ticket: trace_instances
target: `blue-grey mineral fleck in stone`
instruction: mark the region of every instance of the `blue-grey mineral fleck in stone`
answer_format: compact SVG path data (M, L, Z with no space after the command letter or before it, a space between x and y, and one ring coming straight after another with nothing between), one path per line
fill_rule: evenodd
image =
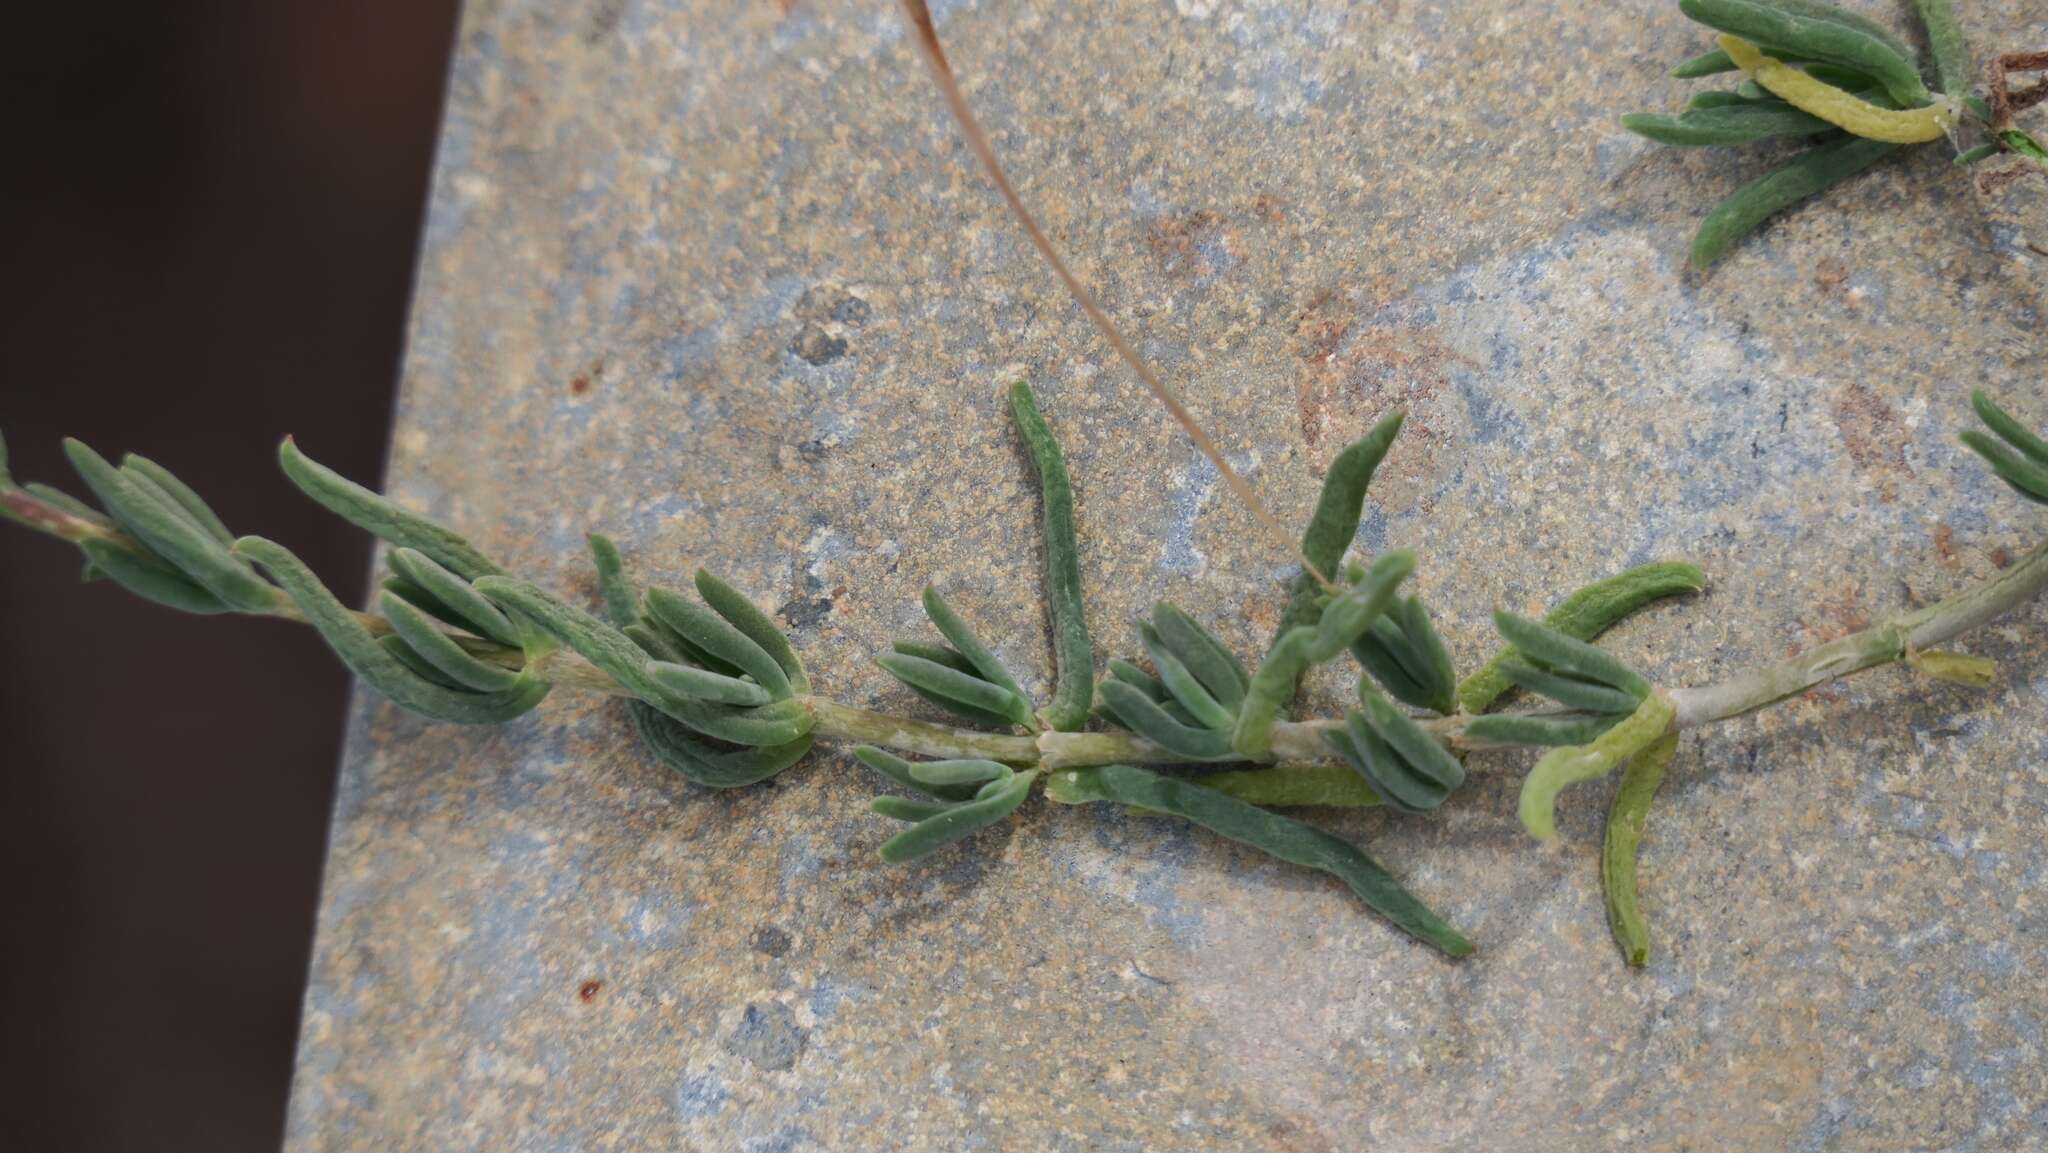
M295 1153L563 1150L1942 1150L1998 1153L2048 1145L2048 615L2037 606L1969 640L2000 672L1981 692L1881 671L1687 740L1659 797L1641 860L1653 961L1626 971L1606 934L1594 858L1610 784L1567 793L1556 845L1533 845L1514 818L1519 756L1475 757L1472 785L1437 815L1326 814L1479 943L1460 965L1399 939L1337 885L1160 818L1028 803L1015 821L909 868L884 869L874 851L895 829L864 809L880 779L831 748L765 786L711 794L639 754L616 704L558 691L533 715L490 731L421 723L362 693L350 725L285 1147ZM1708 596L1650 612L1613 634L1614 651L1666 683L1701 683L1982 580L2048 529L1956 445L1974 386L2048 427L2048 181L1951 168L1945 144L1917 149L1774 221L1703 277L1684 265L1690 233L1708 206L1786 151L1662 149L1621 130L1621 112L1683 105L1668 69L1710 42L1671 2L1186 0L982 4L934 5L954 60L1019 184L1070 259L1283 518L1305 518L1330 458L1396 405L1410 418L1368 501L1361 547L1417 549L1417 587L1464 668L1491 654L1491 610L1536 611L1582 582L1651 558L1690 557L1714 577ZM1270 636L1290 563L1111 358L1002 211L936 98L890 1L473 0L463 18L430 206L387 487L524 574L596 606L582 533L612 533L636 579L684 587L701 564L780 613L820 690L855 704L929 714L868 658L924 628L916 598L937 582L1028 687L1049 684L1033 484L1000 390L1027 376L1068 452L1095 630L1110 653L1134 655L1128 623L1165 597L1250 654ZM1978 55L2048 45L2048 10L2033 0L1958 3ZM1317 708L1343 700L1336 677L1310 682ZM1851 3L1894 24L1906 5Z

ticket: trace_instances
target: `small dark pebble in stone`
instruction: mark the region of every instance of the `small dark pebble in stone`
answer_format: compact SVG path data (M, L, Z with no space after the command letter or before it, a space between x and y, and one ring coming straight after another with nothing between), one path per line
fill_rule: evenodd
M756 951L772 958L780 958L788 952L792 942L789 934L777 926L770 924L761 926L755 930L750 941L751 947Z
M845 340L831 335L814 323L806 323L792 342L789 349L799 357L812 365L825 365L838 359L846 353L848 347Z
M777 613L794 628L802 629L814 626L830 614L834 601L828 597L795 597L781 605Z
M737 1026L725 1043L726 1051L763 1068L778 1071L789 1071L807 1044L808 1032L797 1025L791 1008L779 1003L749 1004Z
M853 326L862 325L871 316L871 308L867 301L836 285L824 284L809 288L800 298L794 312L799 319L814 320L828 319Z

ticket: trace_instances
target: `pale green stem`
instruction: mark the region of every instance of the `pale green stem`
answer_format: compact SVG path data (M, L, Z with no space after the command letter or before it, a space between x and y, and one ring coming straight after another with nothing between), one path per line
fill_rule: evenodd
M1824 682L1904 658L1910 650L1929 649L1990 621L2040 595L2048 586L2048 543L1992 579L1938 603L1777 663L1710 686L1672 690L1675 729L1691 728L1736 716L1800 694ZM1187 760L1126 731L1044 732L1034 736L980 732L896 717L810 696L819 736L854 743L867 743L918 755L943 758L981 757L1019 765L1035 764L1048 769L1111 764L1175 764ZM1272 750L1254 764L1326 764L1334 761L1324 735L1344 725L1341 717L1275 723ZM565 649L541 657L542 674L564 686L624 696L623 690L603 674ZM1472 716L1423 718L1422 726L1455 751L1512 746L1469 739L1464 731ZM507 664L517 668L517 651L501 650ZM1537 710L1541 715L1572 716L1568 711Z
M979 758L1019 765L1036 765L1041 758L1035 737L954 728L860 709L818 697L804 698L815 718L815 734L847 743L869 744L934 758Z
M2048 542L1994 578L1930 606L1900 616L1787 659L1710 686L1671 691L1676 710L1674 728L1685 729L1739 716L1803 693L1819 685L1863 670L1903 659L1912 651L1932 648L1991 621L2039 596L2048 586Z
M1997 576L1940 602L1777 663L1712 685L1669 691L1674 710L1671 728L1683 730L1735 717L1797 695L1828 681L1905 658L1909 652L1932 648L1980 626L2040 596L2048 587L2048 542ZM1150 764L1185 763L1184 759L1128 732L1042 733L1035 739L1043 768L1074 768L1113 763ZM1333 762L1324 734L1343 726L1343 720L1326 718L1275 724L1272 751L1252 763L1324 764ZM1423 726L1452 749L1461 751L1512 746L1474 740L1464 735L1471 715L1422 719ZM939 741L927 756L975 756ZM1571 716L1570 712L1538 710L1544 715ZM820 733L829 732L821 717Z
M0 478L0 515L23 526L75 544L88 539L102 539L133 544L122 534L112 531L40 499L29 492Z
M1811 690L1815 686L1933 648L2011 611L2048 591L2048 542L1991 579L1937 603L1714 685L1671 690L1674 731L1739 716ZM1184 759L1127 732L1045 732L1034 735L988 733L896 717L807 696L819 736L938 758L982 758L1052 769L1119 763L1142 764L1186 763ZM71 515L10 484L0 483L1 513L30 527L72 542L90 536L124 542L129 538ZM1341 718L1275 723L1270 751L1254 764L1328 764L1334 761L1324 735L1344 724ZM535 657L536 671L560 686L619 696L632 695L605 674L567 649L552 649ZM1465 728L1473 718L1464 714L1420 720L1445 745L1457 751L1503 746L1466 737ZM519 650L459 635L456 640L481 659L517 670L525 659ZM302 621L303 617L280 589L276 606L258 614ZM358 612L357 619L378 636L391 630L382 616Z
M1042 733L1037 739L1046 769L1075 768L1115 763L1136 764L1162 764L1189 763L1187 759L1126 731ZM1272 731L1272 747L1266 754L1256 757L1235 755L1226 759L1231 763L1284 764L1336 764L1336 758L1324 734L1344 728L1343 718L1319 718L1292 722L1275 722ZM1462 734L1463 717L1424 719L1420 723L1452 748L1494 747L1466 739Z

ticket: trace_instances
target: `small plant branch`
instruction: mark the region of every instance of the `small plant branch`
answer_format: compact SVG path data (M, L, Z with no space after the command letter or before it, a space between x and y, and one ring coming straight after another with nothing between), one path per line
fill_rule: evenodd
M1673 690L1676 729L1692 728L1749 713L1859 671L1906 659L1911 653L1940 646L2041 596L2048 587L2048 543L2044 543L1997 576L1937 603L1817 647L1793 657L1706 687Z
M1667 690L1674 706L1671 731L1694 729L1756 711L1856 673L1906 659L1911 652L1939 647L2048 594L2048 541L2003 571L1944 600L1787 658L1708 685ZM1005 738L999 752L966 740L986 734L927 725L815 699L821 734L932 756L984 756L1009 763L1053 769L1120 763L1163 765L1199 763L1128 732L1053 732ZM1276 722L1271 752L1257 757L1233 756L1234 762L1308 767L1335 764L1326 736L1346 724L1341 717ZM1531 743L1469 735L1475 714L1420 718L1419 724L1451 750L1466 752L1533 747ZM1508 716L1573 718L1585 715L1572 709L1531 709ZM890 726L919 726L895 737Z
M1862 671L1907 659L1911 653L1945 644L2048 594L2048 541L1995 576L1936 603L1790 657L1706 686L1668 690L1675 708L1671 730L1687 730L1744 715ZM1162 764L1185 760L1128 733L1046 734L1039 739L1045 768L1080 766L1117 761ZM1322 737L1345 723L1340 719L1322 718L1276 724L1273 755L1258 760L1304 764L1332 763ZM1424 718L1420 724L1449 748L1462 752L1530 747L1531 743L1470 736L1474 714ZM1567 719L1582 715L1572 710L1538 709L1510 715Z
M1707 686L1673 689L1674 729L1690 729L1755 711L1860 671L1905 659L1912 651L1936 648L2041 596L2048 587L2048 542L1992 578L1937 603L1779 661ZM977 757L1050 769L1118 763L1177 764L1198 763L1128 732L1046 732L1033 736L989 734L880 713L813 696L803 701L817 715L820 735L928 756ZM0 502L17 522L73 544L92 538L137 551L143 546L119 530L99 525L22 488L0 488ZM1325 765L1335 763L1324 736L1345 724L1341 717L1277 722L1271 752L1255 757L1233 756L1230 760L1267 764ZM556 649L537 655L531 671L560 687L624 697L634 694L572 650ZM1522 747L1527 743L1469 736L1472 713L1422 719L1423 727L1448 747L1461 752ZM459 636L456 640L480 659L514 671L529 664L519 649ZM280 590L274 607L247 613L304 622L304 614ZM355 619L375 636L389 635L392 626L376 613L354 612ZM1518 716L1574 717L1570 710L1537 709Z
M1941 646L2048 593L2048 541L1990 579L1930 605L1784 659L1708 685L1668 690L1675 707L1672 730L1693 729L1762 709L1836 680ZM813 695L801 699L816 719L816 734L836 741L874 745L926 757L984 758L1017 766L1061 769L1121 763L1169 766L1202 763L1127 731L1045 731L1033 735L990 733L874 711ZM513 671L525 669L558 687L626 698L635 694L571 649L555 648L528 658L520 649L459 635L454 640L480 660ZM1307 769L1339 764L1326 739L1347 723L1338 717L1275 722L1270 751L1253 756L1234 754L1219 761ZM71 543L93 538L134 550L143 546L117 529L99 525L28 491L10 486L0 490L0 502L19 523ZM1532 747L1532 743L1470 733L1478 714L1418 717L1421 728L1458 753ZM245 614L305 622L305 614L279 590L274 607ZM1571 720L1585 715L1570 709L1536 708L1505 716ZM392 626L377 613L351 613L374 636L390 635Z
M1667 690L1675 708L1670 730L1682 731L1741 716L1862 671L1906 659L1910 652L1943 645L2048 593L2048 541L1996 576L1931 605L1774 663L1704 686ZM804 701L817 718L817 735L839 741L874 745L920 756L943 758L982 757L1016 766L1061 769L1121 763L1166 766L1204 764L1126 731L1041 732L1035 735L992 734L869 710L814 696ZM1227 763L1309 768L1339 763L1326 738L1346 724L1343 718L1311 718L1274 724L1271 751L1257 756L1234 755L1220 759ZM1464 713L1418 719L1420 726L1449 748L1460 753L1535 747L1534 743L1470 735L1476 715ZM572 654L557 653L543 674L566 686L626 696L625 691ZM1557 719L1576 719L1586 714L1570 709L1538 708L1504 715Z
M1917 0L1913 8L1926 37L1939 92L1928 91L1917 51L1879 21L1815 0L1678 0L1684 15L1718 33L1718 48L1683 63L1670 75L1681 80L1738 72L1745 78L1732 89L1699 91L1676 114L1638 113L1621 117L1623 127L1656 142L1679 147L1738 146L1792 139L1808 140L1813 146L1746 183L1710 210L1694 234L1691 263L1703 271L1770 219L1881 162L1903 147L1947 139L1958 152L1954 163L1967 166L2007 151L2048 166L2048 150L2012 124L2012 112L2048 96L2048 81L2015 91L2007 83L2007 73L2048 68L2048 54L2022 53L1992 58L1988 101L1971 91L1971 55L1948 0ZM1985 175L1984 181L2009 179L2033 168L2024 166Z

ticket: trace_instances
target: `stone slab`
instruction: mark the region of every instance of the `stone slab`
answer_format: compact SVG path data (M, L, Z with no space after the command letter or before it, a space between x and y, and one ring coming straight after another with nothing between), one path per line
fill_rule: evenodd
M1165 821L1031 802L1017 822L917 867L880 867L875 777L831 750L766 786L718 795L691 787L636 751L618 707L567 693L497 730L431 725L360 693L352 714L286 1141L291 1151L982 1149L2020 1150L2048 1143L2048 612L2037 606L1971 642L2001 668L1991 690L1931 687L1887 670L1687 741L1660 799L1642 864L1656 953L1647 971L1624 970L1603 925L1594 857L1607 784L1569 794L1559 844L1538 847L1515 824L1512 756L1431 819L1329 814L1480 944L1457 964L1400 940L1337 886ZM1975 386L2046 426L2039 200L2008 189L1978 196L1937 147L1897 160L1775 223L1705 277L1683 267L1690 230L1709 204L1780 154L1677 153L1621 132L1619 113L1683 102L1665 71L1707 39L1670 4L1109 1L1069 5L940 4L940 29L1019 184L1071 258L1283 516L1305 517L1329 457L1395 405L1412 419L1371 502L1360 547L1416 546L1419 581L1463 664L1485 658L1493 607L1535 611L1581 582L1658 556L1696 559L1715 588L1616 632L1616 649L1670 683L1701 683L1983 578L2042 531L1954 442ZM1248 653L1265 642L1290 567L1095 339L993 199L925 79L890 3L475 0L463 19L426 233L388 485L527 575L595 602L581 533L613 533L641 578L675 584L707 564L780 613L824 692L862 706L917 709L869 657L923 626L916 596L934 581L1042 691L1048 674L1031 480L998 394L1019 373L1033 381L1075 473L1089 603L1103 650L1133 654L1132 620L1156 597L1175 599ZM1964 25L2013 48L2048 44L2048 11L2028 0L1960 3Z

